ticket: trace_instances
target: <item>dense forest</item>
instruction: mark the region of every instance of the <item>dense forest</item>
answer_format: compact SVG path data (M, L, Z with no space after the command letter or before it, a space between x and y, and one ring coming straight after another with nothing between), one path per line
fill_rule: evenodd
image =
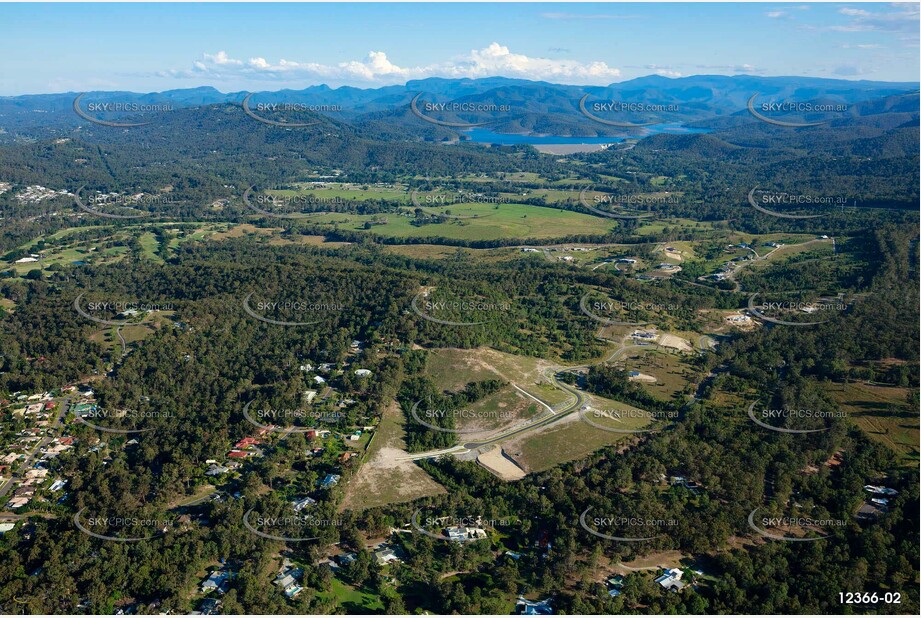
M900 100L890 113L858 115L826 127L790 132L759 123L715 120L703 134L650 136L632 146L556 158L526 146L441 145L446 131L403 131L382 114L332 121L302 133L253 124L229 102L176 110L162 123L129 131L56 129L55 138L17 141L0 146L0 180L70 192L34 204L1 192L0 256L10 265L0 275L0 388L3 437L23 434L26 421L11 410L32 393L53 392L59 402L91 391L105 432L67 413L46 435L74 439L49 465L67 484L63 494L41 494L0 538L0 612L17 613L186 613L197 608L200 583L217 564L233 574L221 599L223 613L367 613L370 606L340 599L343 585L377 599L376 613L508 613L510 597L552 598L557 614L684 613L688 614L918 613L919 497L917 454L908 462L845 413L810 419L783 418L773 430L751 421L748 403L779 410L839 410L836 394L856 383L905 389L905 425L916 431L919 376L918 123ZM426 498L354 510L344 506L345 489L360 473L368 437L392 411L408 454L454 447L458 428L452 415L426 416L435 428L413 420L414 409L453 410L478 404L513 384L510 379L479 379L444 389L427 372L434 349L489 350L574 369L552 379L669 419L654 430L516 480L502 480L472 459L436 457L415 462L441 490ZM541 190L568 192L563 200L528 194L520 202L537 211L586 211L575 192L589 190L626 196L668 193L677 198L649 203L653 224L607 218L597 234L560 228L551 236L493 238L400 236L256 214L242 197L248 187L289 191L310 179L329 176L352 184L397 183L402 189L478 191L487 197ZM667 397L635 380L624 363L607 362L603 325L583 308L585 299L641 308L615 318L683 334L703 332L708 311L745 311L755 294L797 294L805 289L841 303L808 329L771 324L721 333L711 348L690 346L683 369L689 383ZM700 282L710 272L690 261L672 277L644 281L610 268L579 268L541 253L552 246L597 243L654 264L657 244L695 241L698 257L713 261L741 235L768 234L842 237L826 257L803 251L717 284ZM665 593L648 572L629 572L614 596L604 581L613 565L671 552L690 558L700 577L679 594ZM745 197L754 189L844 197L847 203L817 219L782 219L756 211ZM144 207L144 220L105 220L79 209L72 194L81 186L87 193L169 191L171 200ZM776 542L752 532L750 517L757 512L832 521L813 542ZM457 544L412 531L411 521L419 513L449 517L478 516L494 523L482 539ZM67 241L119 252L117 261L77 261L17 272L15 263L54 247L66 229ZM411 205L401 198L376 197L309 207L339 214L394 215ZM270 583L281 557L302 569L303 593L288 600ZM613 524L599 536L581 524L588 512L657 523L655 533ZM838 592L899 592L902 604L843 607ZM222 236L171 244L166 228L227 223ZM872 483L897 491L877 517L857 518ZM397 544L401 559L383 566L367 545L370 539ZM103 521L100 533L137 542L111 542L83 532L79 518ZM418 209L409 225L421 229L447 219ZM355 558L333 569L327 559L332 547ZM310 516L291 517L291 506L309 496ZM140 520L120 529L105 518L130 516ZM247 409L292 412L255 418ZM123 310L135 306L158 307L139 316ZM433 246L446 250L438 260L423 254ZM244 222L252 234L227 232ZM548 126L576 127L559 117Z

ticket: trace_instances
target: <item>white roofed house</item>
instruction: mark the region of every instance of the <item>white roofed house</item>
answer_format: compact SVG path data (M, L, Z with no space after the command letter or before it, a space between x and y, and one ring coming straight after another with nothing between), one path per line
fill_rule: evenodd
M293 567L278 573L273 583L277 586L282 589L287 598L292 599L296 597L304 588L298 584L298 580L303 576L303 569L297 567Z
M304 497L304 498L296 500L292 503L293 508L297 513L306 508L315 504L316 504L316 500L309 497Z
M682 580L683 572L680 568L677 568L666 569L661 576L657 577L654 581L667 590L673 592L679 591L688 584Z

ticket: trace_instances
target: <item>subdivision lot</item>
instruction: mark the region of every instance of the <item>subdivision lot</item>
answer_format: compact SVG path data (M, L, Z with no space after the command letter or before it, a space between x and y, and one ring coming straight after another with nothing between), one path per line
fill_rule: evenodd
M451 391L462 390L467 383L492 379L500 379L518 386L535 397L553 406L566 402L570 398L568 394L553 386L544 376L544 372L552 370L553 364L541 359L513 355L487 348L466 349L450 348L444 348L430 351L426 370L439 388Z
M378 430L361 466L349 482L341 509L361 510L394 503L407 502L423 497L445 493L445 489L413 462L400 460L407 456L404 440L403 416L398 404L394 402L384 410Z

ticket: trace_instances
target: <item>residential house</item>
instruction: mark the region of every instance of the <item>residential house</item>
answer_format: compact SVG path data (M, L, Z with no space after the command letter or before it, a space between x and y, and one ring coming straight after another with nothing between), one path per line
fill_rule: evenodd
M309 497L303 497L305 498L298 499L292 502L292 506L295 512L299 512L305 508L314 505L317 501Z
M298 567L294 567L279 573L274 580L273 584L282 589L287 598L292 599L296 597L303 589L297 582L303 575L303 570Z
M203 581L201 585L201 592L206 594L215 591L222 594L227 590L229 581L232 577L232 573L228 570L220 569L211 572L208 578Z
M686 582L682 581L683 571L677 568L666 569L661 576L657 577L654 581L667 590L673 592L679 591L686 586Z
M334 486L338 483L341 478L341 475L333 474L328 474L318 483L321 488L328 488Z
M382 544L378 549L374 551L374 555L378 563L382 565L394 562L402 562L401 558L399 557L397 549Z
M549 598L542 601L530 601L519 596L516 606L517 613L524 615L553 615L554 613L551 604L552 599Z
M450 540L461 541L476 539L486 538L487 534L485 530L481 528L460 526L456 527L449 527L444 530Z
M205 474L208 476L219 476L226 473L231 470L227 466L219 465L215 463L211 465Z

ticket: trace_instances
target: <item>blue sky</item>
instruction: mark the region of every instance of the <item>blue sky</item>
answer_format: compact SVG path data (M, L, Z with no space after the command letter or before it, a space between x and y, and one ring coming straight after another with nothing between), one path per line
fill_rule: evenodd
M497 4L0 4L0 95L95 90L151 91L210 85L223 91L292 88L320 84L374 87L428 77L478 77L498 75L573 84L606 84L655 73L672 77L702 74L802 75L850 79L917 81L919 76L918 4L777 2L706 4L581 4L559 3Z

